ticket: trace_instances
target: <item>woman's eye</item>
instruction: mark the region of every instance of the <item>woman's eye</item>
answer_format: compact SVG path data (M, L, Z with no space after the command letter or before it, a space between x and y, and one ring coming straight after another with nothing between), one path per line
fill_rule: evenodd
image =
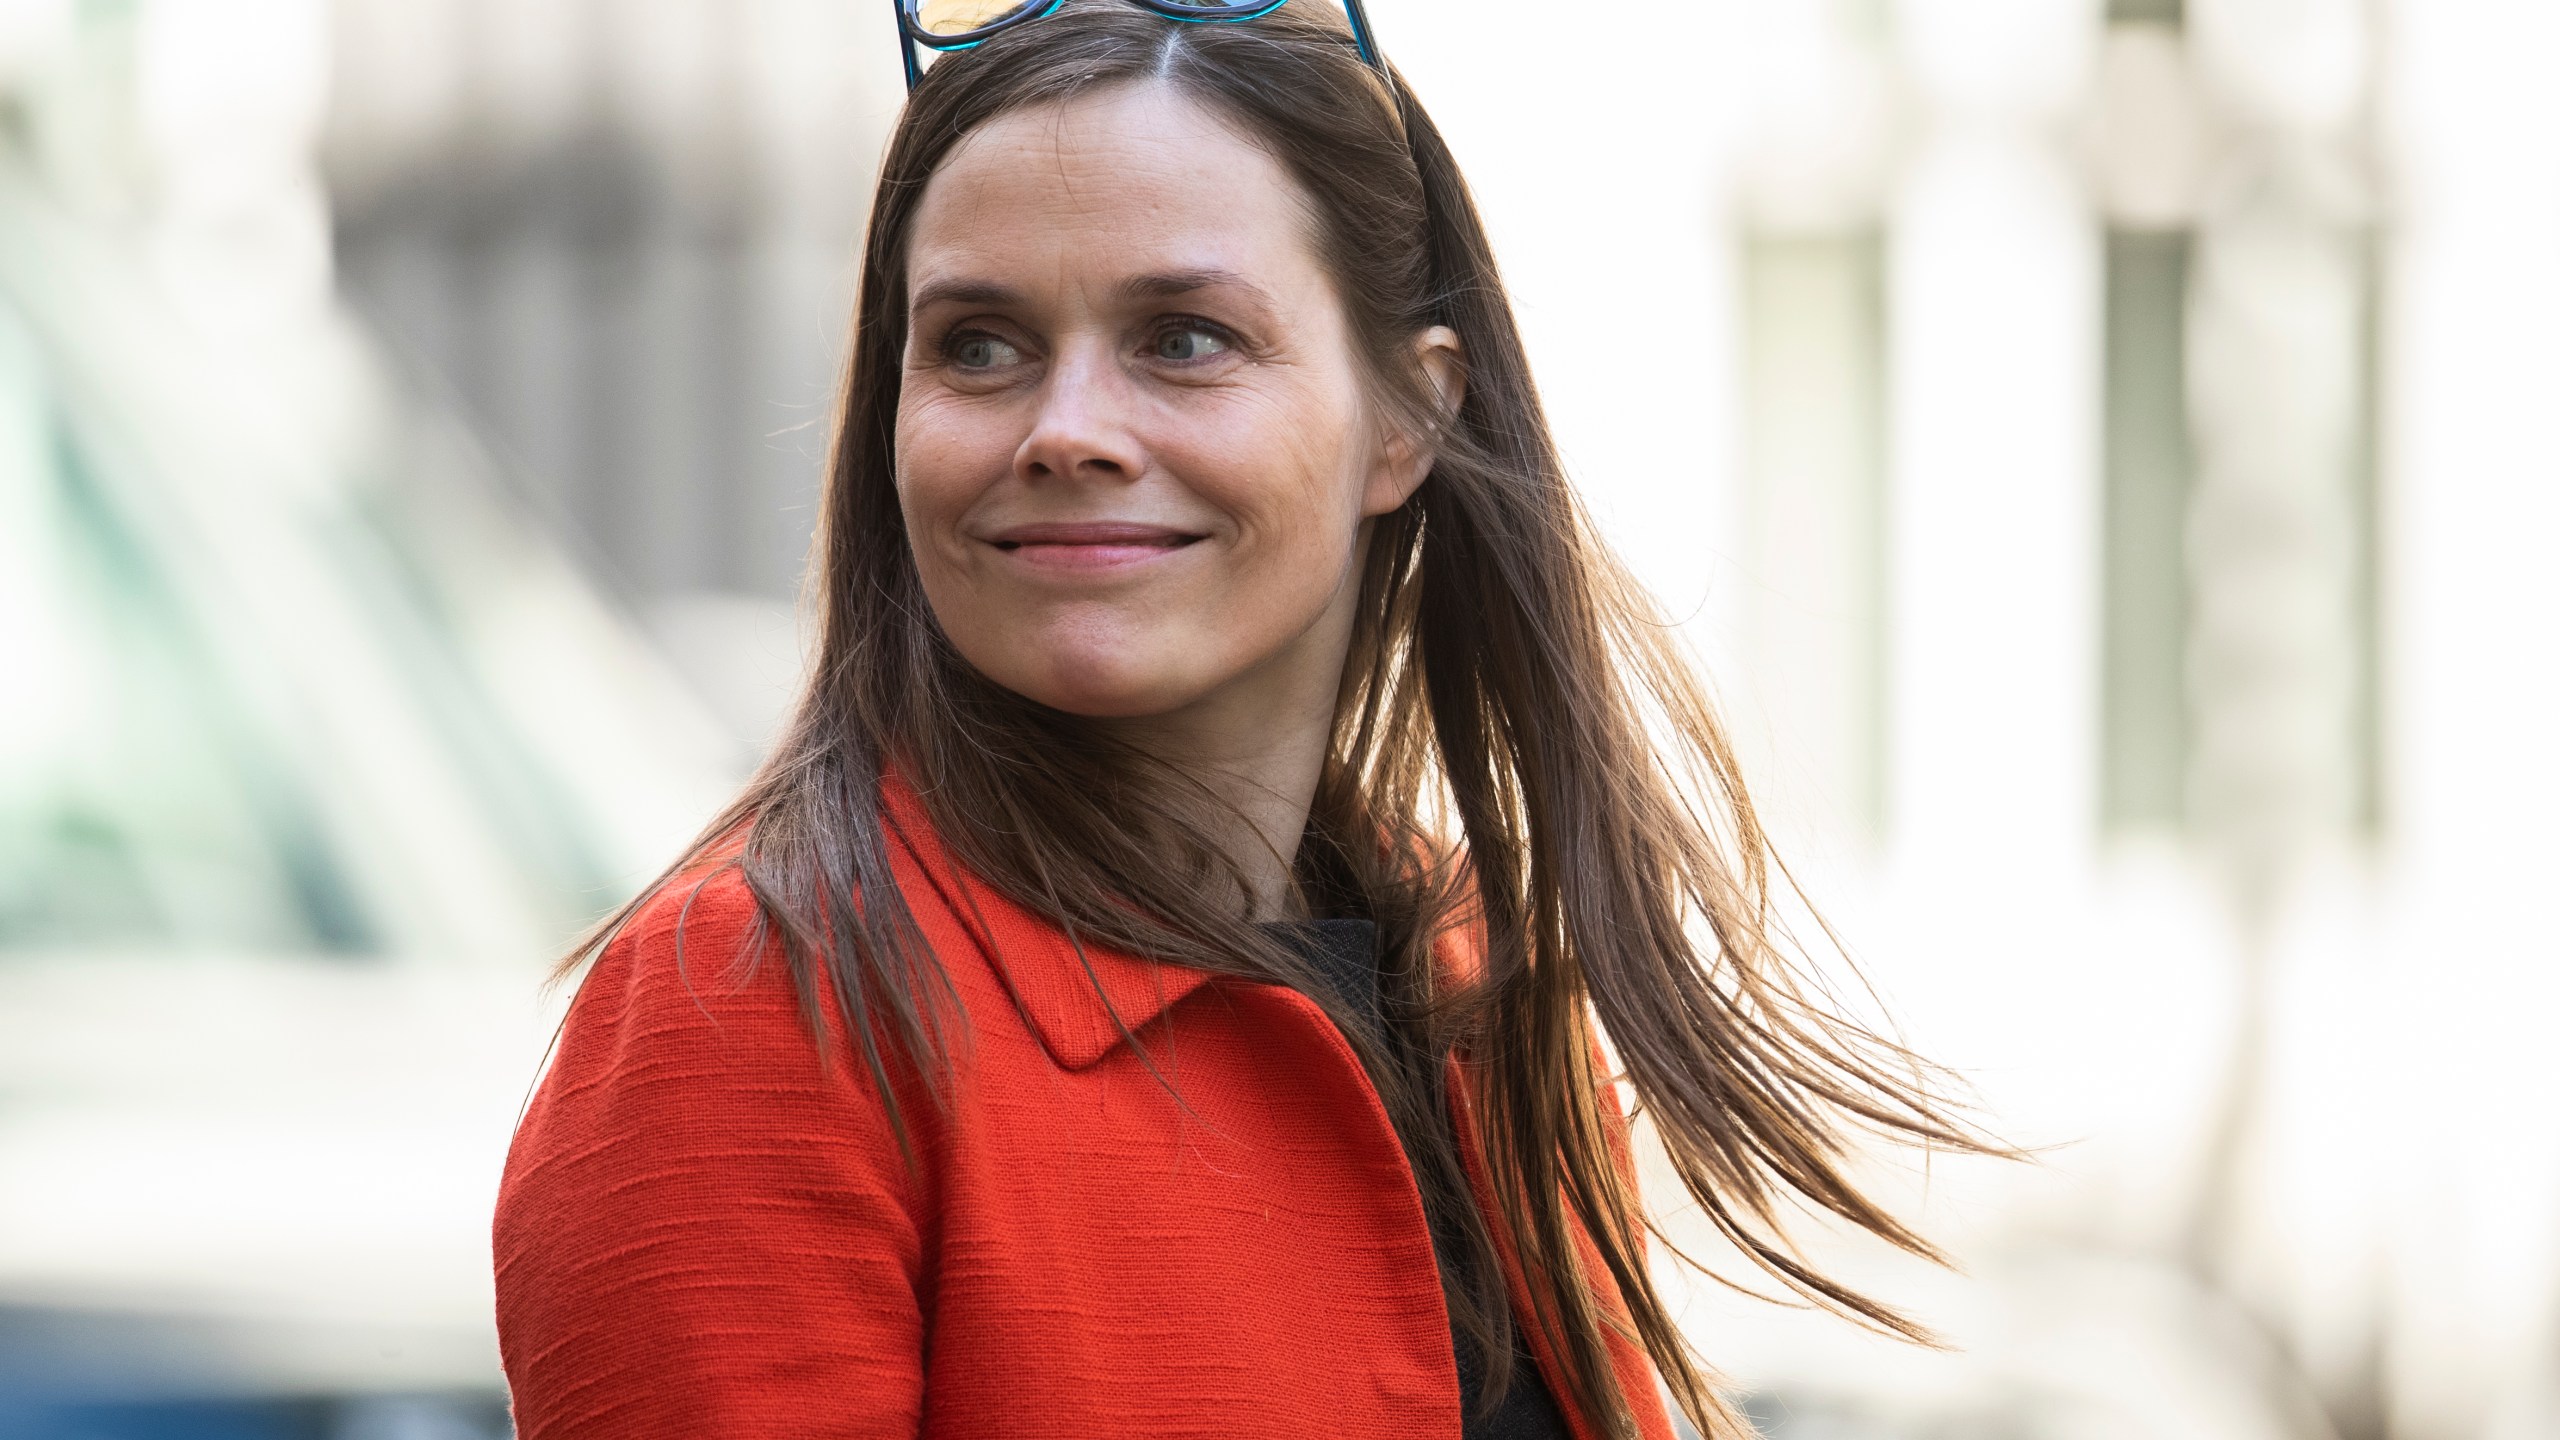
M979 333L955 336L947 343L945 352L951 363L963 370L990 370L1018 363L1021 354L1014 346L994 336Z
M1195 362L1224 353L1230 348L1225 336L1197 325L1163 330L1153 340L1150 347L1150 358L1175 363Z

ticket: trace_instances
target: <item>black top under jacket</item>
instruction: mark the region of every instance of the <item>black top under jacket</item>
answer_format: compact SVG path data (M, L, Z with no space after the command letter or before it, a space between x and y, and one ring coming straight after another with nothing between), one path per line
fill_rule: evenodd
M1514 1327L1516 1353L1510 1388L1494 1412L1480 1420L1475 1414L1486 1374L1474 1339L1452 1324L1452 1339L1464 1410L1463 1440L1569 1440L1570 1433L1548 1385ZM1373 922L1357 919L1329 919L1264 927L1317 968L1354 1012L1373 1020L1380 1035L1393 1033L1385 1017L1376 954L1377 935ZM1433 1244L1445 1260L1459 1242L1435 1216Z

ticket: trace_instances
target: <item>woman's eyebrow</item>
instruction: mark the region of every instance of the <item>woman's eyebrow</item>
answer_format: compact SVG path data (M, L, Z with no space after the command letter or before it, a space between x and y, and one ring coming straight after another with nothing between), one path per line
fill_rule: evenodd
M1277 303L1266 289L1237 272L1211 268L1149 273L1130 278L1115 287L1122 297L1135 300L1164 300L1210 290L1231 291L1266 314L1277 310ZM1023 292L997 282L949 276L929 280L918 286L908 301L911 312L920 312L935 305L948 304L1010 308L1024 304Z
M995 282L956 278L940 278L928 281L917 288L909 300L910 311L921 311L933 305L948 303L991 306L1001 308L1018 305L1023 298L1020 292Z
M1239 273L1222 269L1204 268L1146 274L1124 281L1118 288L1124 296L1134 299L1168 299L1212 289L1237 291L1249 303L1268 313L1277 311L1277 304L1268 291Z

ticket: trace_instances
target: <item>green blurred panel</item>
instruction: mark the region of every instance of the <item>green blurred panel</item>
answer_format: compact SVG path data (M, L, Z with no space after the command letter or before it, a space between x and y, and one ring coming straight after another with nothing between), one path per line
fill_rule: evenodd
M655 870L726 794L734 754L612 604L510 505L477 445L326 310L280 330L178 299L133 247L23 189L0 183L0 950L469 957L523 964L548 955Z
M2146 23L2182 25L2185 18L2185 0L2109 0L2105 18L2112 23Z
M224 674L149 548L99 479L89 450L52 403L31 349L13 326L6 343L5 450L0 465L13 582L0 600L11 656L12 716L0 754L0 947L171 947L365 953L379 940L324 838L308 794L282 742L253 719L235 677Z
M2386 235L2368 232L2363 238L2361 261L2365 282L2359 329L2361 398L2349 477L2349 500L2356 636L2355 673L2351 726L2356 766L2351 814L2358 828L2375 836L2389 823L2387 756L2383 687L2389 664L2382 604L2389 557L2382 523L2384 499L2381 457L2383 413L2382 362Z
M2102 822L2110 829L2177 827L2185 822L2188 748L2186 516L2195 473L2186 402L2186 303L2193 242L2181 233L2117 231L2107 238L2105 260L2103 626L2101 786Z

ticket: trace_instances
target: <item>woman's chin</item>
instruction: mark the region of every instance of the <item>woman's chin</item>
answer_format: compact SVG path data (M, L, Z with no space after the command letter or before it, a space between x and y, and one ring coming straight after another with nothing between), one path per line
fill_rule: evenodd
M1138 719L1169 714L1196 700L1195 687L1181 682L1185 679L1112 657L1080 656L1066 651L1041 657L1038 665L1012 675L994 674L998 683L1050 709L1093 720Z

